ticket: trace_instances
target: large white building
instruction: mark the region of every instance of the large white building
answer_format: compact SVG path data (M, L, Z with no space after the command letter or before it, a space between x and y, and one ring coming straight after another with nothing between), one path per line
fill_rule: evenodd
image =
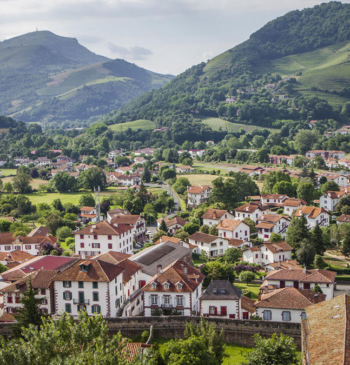
M203 219L203 225L207 225L210 227L219 224L222 220L227 219L234 219L234 215L233 215L226 210L212 209L208 209L205 213L201 218Z
M314 207L304 206L298 209L297 209L294 215L297 217L305 216L307 220L308 226L310 229L315 227L317 224L324 227L329 226L330 222L330 217L328 213L325 209L317 207Z
M224 255L228 247L228 240L222 237L218 237L213 235L197 232L187 238L189 243L193 245L197 246L196 252L200 254L204 251L207 255L208 258L220 256Z
M258 231L258 238L265 241L269 241L272 233L275 233L280 235L284 238L286 234L287 229L290 224L290 218L282 215L274 214L262 214L258 219L258 223L256 227Z
M242 221L238 220L224 219L225 220L221 221L217 227L218 231L220 237L227 238L231 238L238 239L246 241L250 241L250 226L249 226Z
M101 252L113 251L131 254L133 251L133 227L127 225L117 224L113 225L105 221L92 225L90 225L77 232L74 233L75 237L75 253L79 255L93 256L103 253Z
M292 251L292 247L288 245L284 240L280 242L270 243L265 243L259 246L252 247L246 248L243 252L243 261L251 263L260 264L258 265L264 266L281 261L291 260Z
M304 200L295 198L288 198L290 199L286 199L283 203L284 214L289 214L287 215L292 216L293 212L297 209L303 206L307 205L307 204Z
M344 192L338 191L327 191L325 194L321 195L320 200L320 207L332 212L335 211L336 206L339 202L341 198L347 195L347 192L343 191Z
M148 317L157 311L163 315L170 315L176 312L186 316L191 316L195 313L199 313L199 300L202 290L202 283L204 279L204 275L197 269L193 267L183 260L178 260L164 268L159 264L157 274L141 289L144 295L144 316Z
M235 209L235 215L236 219L238 219L242 220L245 218L249 218L251 219L256 223L259 217L263 214L264 214L265 209L261 206L257 204L253 203L247 203Z
M343 187L347 186L348 184L348 178L340 174L324 172L317 175L317 182L319 187L321 186L320 181L321 177L325 177L327 180L328 181L334 181L338 186Z
M196 207L208 201L209 199L210 192L212 191L212 187L207 185L201 185L197 186L189 186L187 187L187 191L188 207Z
M290 198L287 195L283 194L262 194L261 197L261 205L265 207L273 207L277 206L282 207L285 200Z
M200 314L204 317L215 317L235 319L249 319L252 314L254 314L255 310L253 306L254 300L244 297L241 290L237 288L227 280L212 280L207 288L200 297Z
M134 240L137 242L143 242L146 238L145 233L146 235L146 224L145 219L141 216L143 215L114 215L114 217L109 219L107 218L109 222L113 225L117 224L120 225L127 225L131 227L132 227Z

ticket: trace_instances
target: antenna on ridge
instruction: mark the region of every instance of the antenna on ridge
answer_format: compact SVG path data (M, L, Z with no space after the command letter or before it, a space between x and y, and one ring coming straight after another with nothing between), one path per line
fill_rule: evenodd
M97 189L94 187L95 197L96 206L97 214L97 223L99 223L101 218L100 205L100 186L98 186Z

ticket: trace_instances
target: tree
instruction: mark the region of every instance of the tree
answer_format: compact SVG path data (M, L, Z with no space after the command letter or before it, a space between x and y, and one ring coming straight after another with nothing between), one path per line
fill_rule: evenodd
M316 293L320 293L323 294L323 292L320 286L318 286L320 285L316 283L313 288L312 291L312 292Z
M293 338L286 336L282 334L278 336L274 333L270 339L266 339L262 337L258 334L254 335L255 347L252 352L247 354L247 361L242 364L246 365L269 365L273 364L280 365L295 365L299 364L296 345L294 342Z
M300 263L304 265L309 266L314 262L315 257L315 253L316 253L314 245L310 242L305 239L301 241L300 246L296 252L297 259Z
M315 193L315 189L313 184L311 183L300 183L297 189L297 196L299 199L303 199L305 201L309 204L314 200Z
M250 228L250 232L253 233L257 232L257 229L255 228L256 224L255 223L251 218L247 217L243 219L243 222L249 226Z
M123 338L120 333L110 337L106 320L101 315L89 316L86 311L80 311L77 320L64 311L58 318L53 318L43 319L40 331L36 330L34 326L27 328L22 331L22 338L8 341L0 340L0 365L11 364L33 364L37 365L58 364L77 364L94 365L98 364L113 365L125 365L130 364L129 356L126 356L126 349L127 339Z
M184 227L183 226L183 230L189 234L190 235L194 234L195 232L199 231L199 225L194 223L186 223Z
M50 182L49 187L53 189L55 189L59 192L62 193L70 191L76 191L78 188L78 183L77 179L73 176L72 176L67 172L57 172Z
M146 203L144 207L144 212L147 217L149 225L150 224L152 224L154 219L155 219L156 213L153 204L149 203Z
M182 241L186 241L185 240L189 235L188 233L182 230L176 230L175 233L175 237L181 239Z
M346 257L350 256L350 234L346 235L343 241L342 247L341 250L342 255Z
M176 173L174 169L168 169L170 168L163 170L162 173L162 178L165 180L176 178Z
M347 195L341 198L336 206L336 211L339 212L343 213L344 214L348 214L346 213L347 209L350 213L350 195ZM6 187L6 184L5 185Z
M227 249L223 257L224 261L228 263L232 264L238 261L238 259L242 257L242 252L240 249L233 247L231 247Z
M4 185L4 191L10 194L13 192L13 186L11 182L6 182Z
M80 207L84 206L91 207L95 207L95 200L92 194L90 193L88 194L83 194L80 199L79 201L79 205Z
M277 183L282 182L286 182L291 183L291 179L289 175L284 173L283 171L274 171L269 173L269 174L265 176L262 190L264 194L268 194L272 193L274 187Z
M1 178L0 179L0 191L4 190L3 189L3 182Z
M10 230L10 228L12 224L9 220L5 219L0 219L0 232L2 233L11 231Z
M247 285L255 279L255 274L253 272L249 271L243 271L239 274L239 278L241 282L246 282L247 284Z
M294 197L295 195L295 189L292 183L291 182L281 181L275 184L272 190L272 193L277 194L285 194L289 197Z
M159 229L160 230L165 232L168 233L168 228L164 219L162 219Z
M202 225L200 228L200 232L202 233L209 234L209 229L211 228L207 225Z
M46 222L45 225L50 231L52 235L56 235L56 232L59 227L60 227L61 223L61 217L56 214L51 214L46 218Z
M55 199L52 203L52 205L54 209L59 211L62 212L65 210L60 199Z
M82 187L93 190L99 186L102 188L106 185L106 176L104 172L101 168L93 167L90 168L82 172L79 176L78 181Z
M316 254L322 256L325 251L326 251L326 248L323 241L323 233L318 223L317 223L311 233L311 241L315 248Z
M65 226L57 229L56 234L57 238L59 241L63 241L64 240L72 235L72 232L71 228Z
M145 183L149 183L151 179L151 173L148 167L146 166L145 165L144 171L142 175L142 181L147 182Z
M159 240L162 236L168 236L168 233L164 231L160 230L154 234L152 238L152 242L154 243Z
M268 240L272 243L276 242L280 242L283 241L283 237L279 234L272 232L270 236L270 240Z
M327 267L328 266L326 262L323 260L322 256L316 254L315 256L314 265L315 269L323 269Z
M12 181L12 184L15 191L16 189L19 193L23 194L31 192L31 187L30 183L32 180L32 179L28 174L20 173L14 177Z
M294 216L292 219L290 224L287 230L286 237L286 242L295 250L299 248L300 244L303 239L308 239L310 238L310 234L309 230L307 226L307 221L305 216L303 214L303 216L299 218Z
M221 177L220 177L212 181L213 188L210 194L210 203L224 203L226 209L234 210L237 202L239 201L237 193L237 186L234 180L229 178L225 180Z
M211 280L226 280L228 279L232 283L235 277L235 276L230 266L222 263L218 261L207 262L201 269L202 274L205 275L205 280L204 278L203 286L206 287L208 286Z
M305 155L306 151L310 150L314 144L318 141L319 135L317 131L318 130L309 130L301 129L303 130L299 130L294 139L294 142L296 147L301 155Z
M340 189L338 184L337 184L333 181L328 181L322 185L321 186L321 191L323 195L329 191L339 191Z
M42 301L42 297L41 299L34 297L38 294L39 290L34 290L32 286L31 278L30 278L27 291L23 293L20 299L20 304L21 302L23 308L21 309L19 314L16 318L17 322L13 329L13 333L16 337L20 337L22 332L23 328L29 328L30 325L38 326L38 327L42 324L42 320L41 315L39 311L39 305Z
M219 224L214 224L214 225L210 227L209 232L209 234L216 236L218 236L218 232L217 225Z

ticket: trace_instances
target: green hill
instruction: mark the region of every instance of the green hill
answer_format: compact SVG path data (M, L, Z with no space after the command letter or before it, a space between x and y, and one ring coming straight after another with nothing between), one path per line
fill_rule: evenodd
M4 41L0 43L0 114L8 115L27 122L51 121L60 122L65 121L86 120L90 118L96 118L119 108L127 102L145 92L155 88L159 88L172 79L172 75L163 75L151 72L121 59L111 60L102 56L96 55L78 43L76 39L59 36L47 31L30 33Z
M175 125L180 125L177 129L183 128L187 124L193 128L199 137L204 126L199 115L209 118L216 118L220 117L229 122L269 128L281 128L289 120L304 127L309 119L334 119L342 123L349 123L349 115L341 111L345 104L350 101L350 17L350 5L337 2L331 2L300 11L291 12L270 22L250 36L248 40L209 61L192 67L178 76L160 90L153 90L132 101L116 112L104 116L101 120L108 123L122 123L127 119L159 120L157 127L163 125L171 128L171 132L176 134ZM230 96L238 99L233 103L226 103L225 99Z

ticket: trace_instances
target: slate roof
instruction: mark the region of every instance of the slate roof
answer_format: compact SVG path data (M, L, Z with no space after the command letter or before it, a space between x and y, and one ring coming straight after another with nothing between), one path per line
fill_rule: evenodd
M242 291L234 286L234 285L227 280L212 280L207 288L200 297L200 300L239 300L242 295Z
M281 309L302 310L314 304L325 300L326 294L314 293L310 290L306 290L293 288L283 288L281 289L276 289L266 294L262 294L260 301L255 302L254 307L257 308L272 308Z

